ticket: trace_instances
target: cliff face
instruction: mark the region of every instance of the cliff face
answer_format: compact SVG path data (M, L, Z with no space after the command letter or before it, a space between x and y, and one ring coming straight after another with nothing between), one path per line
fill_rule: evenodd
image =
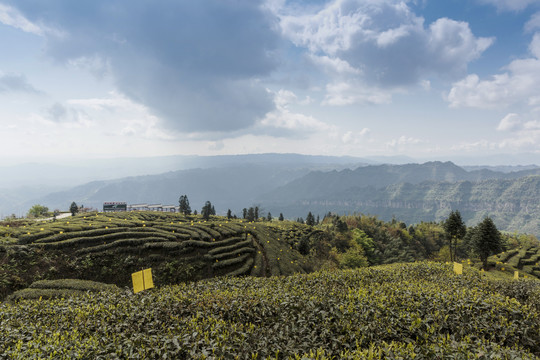
M468 225L475 225L485 216L491 216L495 221L499 229L512 232L526 232L540 236L540 176L528 176L520 178L507 180L494 179L477 182L464 181L454 182L424 182L417 184L397 184L379 188L372 186L343 189L325 194L319 193L294 201L292 197L285 209L293 212L310 211L323 214L329 211L343 213L360 213L378 215L381 219L388 220L394 217L409 223L418 223L422 221L439 221L445 219L451 210L459 210ZM305 216L302 212L295 216Z

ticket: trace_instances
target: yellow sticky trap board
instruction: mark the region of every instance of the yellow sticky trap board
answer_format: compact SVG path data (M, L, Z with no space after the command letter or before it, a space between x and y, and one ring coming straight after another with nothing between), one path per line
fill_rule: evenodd
M459 263L454 262L454 268L453 268L455 273L461 275L463 271L463 265Z
M519 272L518 271L514 271L514 279L519 279Z
M132 274L133 289L135 294L136 293L154 287L152 276L151 268L149 268Z

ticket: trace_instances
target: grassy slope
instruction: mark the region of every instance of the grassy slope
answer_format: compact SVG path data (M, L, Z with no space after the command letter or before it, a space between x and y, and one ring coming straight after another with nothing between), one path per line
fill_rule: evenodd
M0 303L0 346L6 358L29 358L33 356L61 358L161 358L165 355L171 358L246 358L375 359L385 358L462 359L511 358L534 359L540 354L540 293L537 281L491 281L484 279L474 268L466 266L463 276L454 275L450 265L423 262L408 264L397 264L356 270L294 275L287 277L253 278L219 278L156 288L135 295L128 291L112 290L71 298L36 301L24 300L14 304Z

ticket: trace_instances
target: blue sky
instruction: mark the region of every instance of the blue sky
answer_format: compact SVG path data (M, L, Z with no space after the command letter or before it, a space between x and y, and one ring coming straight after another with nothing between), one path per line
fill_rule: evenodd
M0 154L0 160L25 161L32 159L89 158L186 154L210 155L273 152L357 156L406 155L411 157L449 159L456 156L477 157L493 154L537 153L540 164L540 0L336 0L332 1L242 0L173 1L113 0L74 1L70 0L0 0Z

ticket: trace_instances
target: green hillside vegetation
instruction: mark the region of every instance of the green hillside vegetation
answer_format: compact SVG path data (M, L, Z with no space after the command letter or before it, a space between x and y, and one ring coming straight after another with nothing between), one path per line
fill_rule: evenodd
M215 217L208 221L203 221L200 217L150 212L128 213L99 213L83 214L57 221L43 222L16 221L4 222L0 229L0 299L39 280L54 280L64 278L88 280L112 284L122 287L131 285L131 274L144 268L152 268L155 282L160 285L191 281L218 276L236 276L243 275L266 276L305 272L304 267L309 267L305 258L294 247L298 237L310 235L311 229L291 224L286 231L277 226L269 226L259 223Z
M540 246L536 245L528 244L512 250L503 252L499 254L490 257L488 261L490 266L494 269L511 274L513 275L516 270L522 276L534 277L540 279Z
M125 213L89 213L55 221L41 222L21 220L4 221L0 225L0 300L39 281L44 280L76 279L116 285L121 288L131 286L131 274L144 268L152 268L155 283L159 286L222 276L236 276L249 275L261 277L318 271L322 269L345 269L394 263L427 260L450 261L448 241L441 223L422 223L409 226L396 220L385 222L373 216L356 215L342 216L328 214L316 227L289 221L246 221L213 216L207 222L198 216L151 212L129 212ZM538 241L532 236L504 234L502 248L507 251L515 251L521 246L538 247ZM480 266L467 236L458 242L457 259L468 260ZM515 268L532 278L539 275L537 266L528 257ZM503 275L512 271L510 265L502 271L498 260L490 259L490 269ZM12 296L18 298L37 293L29 290ZM65 295L70 289L66 288L57 292L59 297ZM50 297L56 291L52 287L46 296Z
M396 264L343 271L331 271L264 278L247 277L241 278L224 277L150 289L135 295L129 291L106 290L62 299L21 300L15 303L0 303L0 346L3 358L14 359L46 358L65 359L86 359L90 358L129 359L185 358L200 359L457 359L537 359L540 355L540 290L538 281L490 281L472 267L465 266L464 275L455 275L450 264L428 262Z

